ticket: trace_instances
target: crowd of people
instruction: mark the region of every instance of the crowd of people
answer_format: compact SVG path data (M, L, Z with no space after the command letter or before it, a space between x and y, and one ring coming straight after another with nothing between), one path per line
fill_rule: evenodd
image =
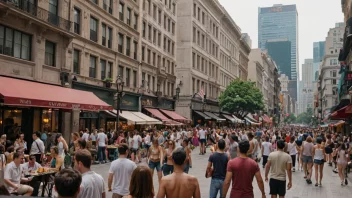
M266 196L264 181L269 182L271 197L284 197L287 189L292 188L292 172L303 171L307 185L313 184L312 177L314 172L315 186L323 186L323 171L325 162L330 166L334 166L333 171L339 175L342 186L348 185L347 174L351 165L352 153L352 137L330 132L330 130L292 127L279 128L217 128L199 127L183 129L168 129L158 130L154 128L143 131L106 131L102 129L89 132L88 130L72 133L70 144L59 133L44 137L39 131L32 134L33 141L29 148L21 132L14 141L6 140L6 136L2 136L0 142L0 165L3 181L0 185L0 194L30 195L37 196L42 182L32 177L28 177L28 173L37 170L43 166L57 173L51 180L54 185L55 197L76 197L93 198L106 197L106 191L111 191L114 198L130 197L134 198L165 197L200 197L200 190L198 179L188 174L189 170L192 166L191 150L199 147L199 155L204 155L207 151L211 153L205 173L205 177L211 177L209 193L209 197L226 197L232 181L230 197L254 197L252 182L255 177L263 197ZM117 148L118 159L111 159L107 186L103 177L90 169L93 163L105 163L109 161L107 145L112 145ZM153 177L155 170L157 175L159 186L158 193L154 192ZM265 179L262 178L259 166L265 168ZM139 163L146 161L147 167Z

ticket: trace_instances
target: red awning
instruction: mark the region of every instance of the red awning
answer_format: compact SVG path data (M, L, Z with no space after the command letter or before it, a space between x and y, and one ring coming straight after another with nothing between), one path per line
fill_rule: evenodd
M146 108L145 109L154 116L158 118L159 119L164 122L165 121L170 121L170 119L163 115L158 109Z
M168 116L174 120L180 121L184 121L189 122L192 120L187 119L173 111L165 110L160 109L160 111L161 111Z
M333 120L339 120L344 119L348 117L348 113L346 113L346 110L348 106L346 106L342 108L337 111L334 111L334 112L330 114L330 119Z
M93 111L106 110L113 110L112 106L108 105L108 104L101 100L95 95L91 92L81 91L63 87L45 84L23 80L16 79L4 77L0 77L0 96L3 100L5 105L16 106L44 107L48 108L67 109L77 109Z
M264 122L268 123L272 123L271 119L270 118L270 117L265 114L264 113L263 118Z

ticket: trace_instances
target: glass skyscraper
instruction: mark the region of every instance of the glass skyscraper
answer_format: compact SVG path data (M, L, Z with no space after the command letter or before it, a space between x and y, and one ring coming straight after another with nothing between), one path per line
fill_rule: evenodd
M267 7L259 8L258 13L258 47L263 50L267 49L266 47L266 43L268 40L279 39L288 39L291 43L291 75L289 76L290 80L297 80L297 72L299 75L299 68L298 45L298 15L296 5L283 5L279 4L272 7Z
M313 45L313 73L315 81L319 78L318 77L319 66L322 61L325 54L325 41L321 41L319 42L314 42Z

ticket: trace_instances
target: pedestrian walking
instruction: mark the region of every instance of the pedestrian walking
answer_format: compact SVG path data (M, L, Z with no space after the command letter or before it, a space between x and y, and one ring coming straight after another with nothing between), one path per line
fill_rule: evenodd
M270 140L269 136L266 136L265 138L265 142L262 143L261 152L263 160L262 163L263 168L265 168L265 166L267 162L268 157L273 150L272 145L270 142Z
M348 185L348 182L346 177L345 176L345 171L347 164L347 158L348 153L346 152L346 148L345 144L341 144L338 149L337 154L337 161L338 173L341 180L341 186L346 185Z
M108 141L107 135L104 133L104 129L102 127L99 131L99 132L97 136L98 148L98 159L100 163L104 163L108 162L106 160L106 145Z
M153 180L152 175L148 167L144 166L138 166L133 172L131 177L130 188L129 186L130 195L127 196L127 198L154 198L154 191Z
M292 166L292 159L290 155L284 152L285 144L285 140L279 140L277 143L277 151L271 153L268 158L268 161L265 168L265 181L268 182L268 177L269 171L270 169L270 179L269 183L270 189L270 194L272 198L276 198L278 194L280 198L285 197L286 191L286 173L287 171L288 180L287 189L289 190L292 186L292 174L291 170Z
M231 158L232 159L236 158L238 155L238 138L235 134L231 134L229 140L230 142L228 151Z
M105 198L105 183L103 177L90 169L92 161L91 153L87 150L83 149L78 151L75 154L75 161L74 165L75 169L79 171L82 175L82 180L80 192L78 197L81 198Z
M210 194L210 198L216 198L218 193L220 194L220 197L223 197L223 185L226 175L226 170L227 164L229 160L229 155L226 153L224 151L226 145L225 141L222 139L218 141L217 146L218 144L218 149L212 154L210 156L208 161L207 172L211 174Z
M207 132L204 126L204 129L200 129L198 132L200 140L200 153L198 154L203 155L206 153L206 146L205 148L206 140Z
M324 147L322 144L322 138L318 137L316 140L316 144L317 143L313 148L313 156L314 162L315 178L316 182L315 186L322 186L323 171L325 160L326 162L326 155ZM319 176L320 174L320 178Z
M112 198L121 198L130 194L129 189L131 178L133 172L136 168L137 167L135 163L128 159L127 160L128 150L128 145L124 143L120 143L118 147L119 157L118 159L112 162L109 170L108 185L108 190L113 192L113 194ZM113 181L114 182L113 189L112 187Z
M184 172L188 174L190 168L192 168L192 161L191 154L191 150L188 145L189 140L188 142L188 140L183 140L182 148L180 149L183 149L185 151L186 155L186 159L184 165Z
M148 165L151 170L152 175L154 175L154 170L158 171L157 172L158 180L160 182L162 175L161 168L163 164L163 157L164 155L162 147L158 145L158 139L154 138L152 141L152 145L149 149L148 156Z
M169 140L168 143L168 148L165 149L165 163L162 168L163 172L164 177L165 176L171 174L172 174L173 170L172 154L175 149L176 149L175 144L175 142L171 140Z
M172 155L172 159L174 164L174 172L170 175L166 176L162 178L159 186L159 190L156 198L172 197L191 198L191 197L196 198L200 198L200 189L199 184L197 178L194 177L185 173L184 172L184 168L186 161L187 156L185 151L181 148L174 150Z
M305 178L307 183L310 184L312 184L311 178L312 174L312 170L313 162L312 154L314 145L312 142L312 137L309 136L305 139L307 140L303 142L302 151L302 157L304 172L305 176L303 177Z
M55 175L54 184L55 184L55 188L54 188L58 195L58 198L69 198L67 197L73 198L77 198L80 191L80 187L82 180L81 174L76 170L70 169L63 169Z
M242 140L239 144L239 157L236 158L229 161L227 165L227 171L225 180L223 186L223 197L227 197L226 196L232 179L232 188L230 198L243 198L241 197L250 198L254 198L253 187L252 185L254 176L256 178L258 186L262 194L262 198L266 198L263 181L258 164L253 160L247 157L248 149L249 151L250 144L248 140Z
M296 162L297 150L297 146L295 142L295 136L291 136L293 137L290 137L289 143L287 144L288 152L292 160L292 170L294 173L296 169L295 168Z

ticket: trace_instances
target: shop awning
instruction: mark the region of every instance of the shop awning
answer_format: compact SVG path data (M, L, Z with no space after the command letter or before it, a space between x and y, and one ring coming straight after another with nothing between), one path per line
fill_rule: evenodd
M268 123L272 123L272 122L269 116L265 114L262 116L264 122Z
M145 110L152 114L152 115L156 117L162 121L165 122L163 121L167 121L171 120L164 115L157 109L147 108L145 108Z
M195 111L198 115L202 117L206 120L210 120L213 119L202 112L198 111Z
M333 126L337 127L342 125L346 122L342 120L338 121L338 122L333 124L329 124L329 126Z
M330 119L333 120L340 120L344 119L348 117L348 113L347 115L346 110L348 106L346 106L337 111L334 111L334 112L330 114Z
M182 116L178 114L174 111L172 111L160 109L160 111L167 115L168 116L172 119L178 121L191 122L191 120L183 117L184 116Z
M11 78L3 77L0 76L0 97L3 101L5 105L16 106L36 107L40 107L60 109L78 109L91 111L110 110L114 109L109 105L97 97L97 96L90 92L83 91L51 85L46 84Z
M213 113L209 112L204 112L204 114L205 114L211 118L219 122L224 121L226 120L222 118L220 118Z
M147 124L151 125L156 124L163 124L162 122L158 120L148 116L140 112L132 112L133 114L145 120L146 122L147 120Z
M250 120L249 118L245 117L245 120L252 125L260 125L260 123L257 123Z
M110 111L106 110L104 111L108 116L112 117L116 117L116 114L115 114Z
M245 122L234 115L232 115L236 120L237 123L243 123Z
M225 114L221 114L224 118L225 116L225 118L233 123L237 122L236 121L236 119L231 116Z
M149 123L145 120L146 119L141 118L138 116L133 113L135 112L127 111L122 111L122 114L120 111L119 116L127 120L128 124L137 125L145 125ZM112 110L112 111L115 115L117 112L116 110Z

